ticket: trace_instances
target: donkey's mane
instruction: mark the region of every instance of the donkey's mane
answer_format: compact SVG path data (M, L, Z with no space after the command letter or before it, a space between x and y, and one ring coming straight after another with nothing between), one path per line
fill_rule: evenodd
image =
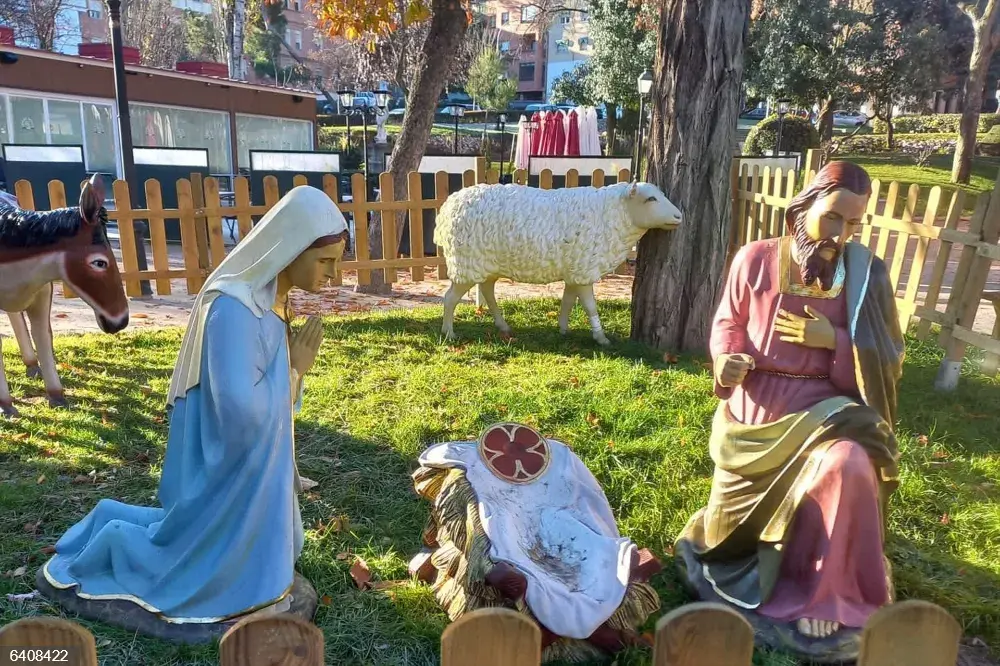
M80 230L83 220L78 208L63 208L41 212L29 211L14 207L0 201L0 246L23 248L44 246L54 244L61 240L75 236ZM93 238L94 245L107 243L105 229L107 222L107 210L102 207L99 213L101 224L96 226Z

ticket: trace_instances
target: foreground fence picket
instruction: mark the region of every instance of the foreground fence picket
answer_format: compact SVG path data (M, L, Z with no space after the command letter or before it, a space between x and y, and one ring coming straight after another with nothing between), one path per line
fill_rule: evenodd
M224 635L220 643L220 666L246 666L279 664L283 666L324 666L324 638L321 630L312 624L292 615L277 615L269 617L247 618L238 623Z
M874 613L863 631L858 666L956 666L962 630L958 622L941 607L925 601L907 600L887 606ZM738 612L721 604L697 602L674 609L657 621L652 666L751 666L754 648L754 635L750 623ZM502 607L475 610L447 626L441 638L441 666L541 666L541 629L525 615ZM324 666L324 638L320 628L288 614L244 619L229 630L220 641L220 666ZM47 616L21 619L0 630L0 647L73 647L80 666L98 666L94 637L84 627L67 620ZM340 664L345 660L333 655L330 664Z
M40 649L51 648L66 650L68 654L52 656L53 660L63 659L74 666L98 666L98 660L95 640L92 634L80 625L63 619L51 617L31 617L18 620L0 629L0 648L7 649L15 647ZM16 660L5 654L1 659L6 663L12 663ZM25 663L40 662L42 659L17 659Z
M475 611L460 618L445 629L441 641L441 666L538 666L541 660L541 633L539 627L524 614L502 608L489 608Z

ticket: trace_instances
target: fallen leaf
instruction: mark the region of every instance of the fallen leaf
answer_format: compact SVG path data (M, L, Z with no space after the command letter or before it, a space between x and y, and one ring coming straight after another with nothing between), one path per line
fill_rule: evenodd
M29 438L29 434L27 433L21 432L23 433L18 433L12 436L13 441L14 440L25 440Z
M42 521L38 521L33 523L26 523L23 527L24 531L30 534L37 534Z
M589 412L586 417L586 421L592 429L598 429L600 426L600 419L593 412Z
M46 477L43 473L38 479L37 482L38 484L42 484L46 479Z
M110 425L110 421L106 412L102 412L101 417L101 423L106 426Z
M614 449L615 447L615 442L611 440L610 439L607 443L608 448Z
M379 581L374 583L370 585L372 589L379 590L383 590L390 589L406 585L408 581L390 580L392 581Z
M367 564L364 559L357 557L352 565L350 569L350 575L359 589L364 589L370 585L371 578L371 574Z
M303 490L310 490L318 486L319 483L311 479L304 477L300 475L300 484Z
M678 363L678 357L671 353L665 353L663 357L664 362L668 364L674 364Z
M101 647L105 647L111 644L113 642L109 639L102 639L96 643L96 647L101 648Z
M569 383L572 387L577 388L580 384L580 380L576 377L574 376L569 379Z
M516 340L516 337L512 333L506 332L501 332L499 335L500 339L506 342L512 342Z
M550 311L545 314L549 318L554 318L558 317L559 313L556 311Z
M152 388L149 386L142 386L140 389L141 394L146 397L150 396L152 392Z
M42 553L47 555L52 554L56 552L56 549L54 545L48 545L41 549Z
M330 606L332 603L332 598L328 595L323 595L321 598L321 603L325 606Z
M926 445L929 443L929 439L927 435L922 435L917 436L917 443L921 445Z
M345 552L341 552L336 555L336 559L339 561L343 561L349 558L350 557L350 553Z
M949 456L948 452L943 450L937 450L932 453L932 458L937 459L941 459L948 458Z
M940 519L940 523L943 525L949 525L950 523L950 518L948 514L946 512Z
M149 315L145 313L132 313L129 317L136 319L148 319Z
M70 316L66 313L60 313L55 313L54 317L60 319L66 319Z
M71 483L76 484L84 484L92 482L92 478L86 475L78 475L73 478Z
M25 575L27 572L27 566L20 566L12 572L12 577L19 577Z
M138 453L136 456L135 461L141 463L149 463L150 457L148 451Z

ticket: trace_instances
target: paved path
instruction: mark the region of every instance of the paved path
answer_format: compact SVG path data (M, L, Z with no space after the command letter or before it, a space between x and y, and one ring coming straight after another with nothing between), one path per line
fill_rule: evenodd
M374 296L355 293L356 275L353 271L345 272L343 286L326 288L322 293L314 295L297 292L293 293L293 305L300 315L321 314L325 315L414 308L440 304L450 282L437 279L436 269L428 269L426 281L414 283L407 272L399 271L399 279L388 296ZM131 329L185 326L194 297L186 294L185 280L172 280L171 284L174 295L130 300ZM57 285L51 326L56 333L62 334L100 331L91 309L80 299L62 298L61 287ZM498 300L544 297L560 298L563 284L535 285L516 284L507 280L497 282L496 293ZM630 299L633 277L613 275L607 277L594 287L598 299ZM974 329L987 334L992 332L995 317L992 305L982 303ZM953 250L939 305L941 311L950 292L959 253ZM921 281L921 295L929 282L938 251L938 244L934 241L929 248L928 257ZM1000 291L1000 262L996 262L991 273L987 289ZM903 269L900 294L905 287L905 278L909 272L915 240L911 239ZM172 268L183 268L179 247L170 246L170 263ZM11 335L9 320L0 316L0 335Z

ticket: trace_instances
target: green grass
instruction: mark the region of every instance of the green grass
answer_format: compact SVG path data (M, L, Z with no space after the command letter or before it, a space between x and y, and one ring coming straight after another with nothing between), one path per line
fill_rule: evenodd
M899 196L899 208L900 212L906 197L905 187L916 183L922 190L918 210L922 210L929 194L929 190L935 186L940 186L946 195L939 211L941 215L947 212L947 204L951 195L958 187L951 182L953 155L939 155L932 157L928 166L918 166L910 156L898 155L877 156L865 155L847 156L841 158L857 163L865 168L873 179L880 179L883 184L883 197L890 182L897 181L902 185ZM960 188L967 192L966 203L966 210L972 210L975 196L992 190L1000 169L1000 158L976 157L973 162L972 176L969 184Z
M603 302L600 309L604 324L617 341L609 351L593 344L579 308L568 339L557 334L556 301L506 302L503 307L518 336L512 343L498 340L490 318L460 307L456 329L464 341L450 346L439 341L440 309L332 319L296 428L300 471L321 484L301 501L308 539L299 567L326 599L315 620L326 636L327 663L393 665L435 663L440 635L447 623L428 588L408 582L381 590L357 591L349 575L349 552L366 558L377 581L405 580L407 559L418 549L427 505L416 497L409 479L417 454L429 443L475 437L486 424L508 419L528 423L572 446L602 483L623 533L664 558L665 571L654 580L666 611L686 601L667 552L686 519L708 498L712 468L706 447L715 401L702 359L688 357L669 365L661 355L624 341L630 320L627 302ZM74 408L58 412L43 405L41 384L26 379L10 344L4 357L16 396L29 398L20 421L0 424L0 569L0 593L29 593L43 550L105 496L148 506L154 499L166 435L162 408L181 334L173 331L57 338L57 353ZM910 341L901 398L899 434L903 456L901 489L892 506L888 547L901 597L927 598L951 610L967 630L1000 651L1000 456L995 445L999 424L1000 384L967 368L958 392L938 396L930 390L939 358L937 347ZM105 664L217 664L215 647L179 647L89 622ZM55 612L39 601L2 604L2 623L24 614ZM635 651L618 659L619 666L649 664L649 652ZM343 515L350 527L320 534L314 526ZM768 666L793 666L792 659L759 653L755 663Z

